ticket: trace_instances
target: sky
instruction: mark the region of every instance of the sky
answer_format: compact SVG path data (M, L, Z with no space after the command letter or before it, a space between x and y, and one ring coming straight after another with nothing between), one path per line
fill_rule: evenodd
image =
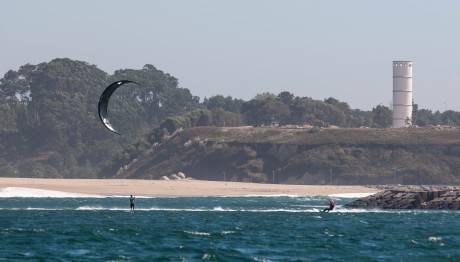
M353 109L370 110L380 104L392 107L392 60L413 60L413 99L420 109L460 111L460 29L460 1L394 0L379 1L359 0L324 0L320 1L298 0L192 0L147 0L143 1L95 0L64 1L60 0L2 0L0 4L0 79L9 70L18 70L22 65L48 62L56 58L68 58L93 64L110 74L119 69L141 69L146 64L152 64L158 69L178 78L180 87L187 88L195 95L201 98L222 95L247 100L263 92L278 94L286 90L297 96L321 100L332 97L349 104Z

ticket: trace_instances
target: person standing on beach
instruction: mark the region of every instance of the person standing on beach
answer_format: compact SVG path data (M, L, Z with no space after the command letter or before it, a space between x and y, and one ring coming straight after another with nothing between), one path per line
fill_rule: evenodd
M335 206L334 201L332 198L329 198L329 208L326 208L322 211L324 212L328 211L328 212L332 210L333 210L334 206Z
M134 210L135 205L134 204L135 196L133 195L131 195L130 200L130 209L133 210Z

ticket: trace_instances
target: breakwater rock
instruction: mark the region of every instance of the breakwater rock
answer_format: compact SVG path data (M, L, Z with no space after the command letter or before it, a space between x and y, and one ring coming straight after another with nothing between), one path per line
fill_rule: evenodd
M435 209L456 210L460 210L460 187L440 186L379 186L375 188L382 189L382 191L367 197L361 198L347 204L343 207L350 208L365 208L369 209L373 208L388 209Z

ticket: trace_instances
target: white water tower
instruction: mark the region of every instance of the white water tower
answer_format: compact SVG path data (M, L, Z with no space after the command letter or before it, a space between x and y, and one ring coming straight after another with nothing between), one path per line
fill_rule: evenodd
M407 127L408 125L407 119L412 119L412 71L413 65L412 61L393 61L393 119L392 123L394 128Z

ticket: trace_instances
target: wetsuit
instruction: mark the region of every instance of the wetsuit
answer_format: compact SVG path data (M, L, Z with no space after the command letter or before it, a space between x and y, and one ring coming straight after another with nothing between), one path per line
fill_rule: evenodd
M134 201L135 197L133 196L131 196L130 199L130 209L133 210L134 210Z
M329 208L324 209L323 212L328 211L328 212L332 210L333 210L334 206L335 208L334 201L331 199L329 199Z

